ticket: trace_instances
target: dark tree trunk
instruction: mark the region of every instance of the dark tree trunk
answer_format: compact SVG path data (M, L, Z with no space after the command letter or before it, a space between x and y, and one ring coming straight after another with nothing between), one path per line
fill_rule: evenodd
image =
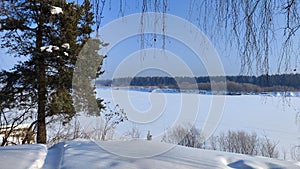
M45 116L46 98L46 87L45 70L45 66L44 59L41 59L41 61L38 66L38 71L39 69L38 76L38 113L37 132L37 143L41 143L45 144L46 142L46 123Z
M46 112L46 100L47 102L46 93L46 80L45 67L46 69L45 61L44 57L39 54L40 52L39 50L42 46L43 30L44 18L42 8L41 6L40 16L39 17L38 28L36 34L36 43L37 57L38 63L36 66L37 75L38 91L38 107L37 128L37 143L40 143L45 144L46 142L46 121L45 119L46 115L45 110Z

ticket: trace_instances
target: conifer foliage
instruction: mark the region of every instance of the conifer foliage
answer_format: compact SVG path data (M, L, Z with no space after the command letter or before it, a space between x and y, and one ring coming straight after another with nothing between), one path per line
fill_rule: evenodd
M12 113L25 108L31 110L30 119L37 127L37 143L46 143L46 124L50 122L58 119L65 123L69 122L76 114L75 108L72 97L77 93L72 90L72 80L77 58L82 48L88 40L92 32L93 16L89 0L84 0L83 4L69 3L65 0L22 0L14 1L1 0L0 25L1 47L9 49L9 53L17 57L22 57L24 61L17 64L9 71L2 71L0 74L0 82L1 86L0 103L1 110L5 109ZM95 97L95 93L90 85L89 93L79 93L84 95L85 99L81 100L90 100L90 97ZM95 52L92 55L99 57L96 61L98 67L102 65L102 57ZM88 80L92 80L102 73L99 68L97 68L94 76L89 76ZM94 48L98 50L102 43L94 40L93 43ZM84 108L89 107L88 102L82 102ZM99 106L101 108L101 100L98 100ZM87 112L91 114L98 114L95 112ZM91 110L89 109L77 109L80 110Z

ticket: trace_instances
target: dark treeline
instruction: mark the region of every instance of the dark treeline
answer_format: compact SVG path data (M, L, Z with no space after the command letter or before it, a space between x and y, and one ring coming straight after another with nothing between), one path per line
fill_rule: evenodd
M255 76L226 76L225 78L220 76L208 77L209 76L197 77L174 77L176 78L168 77L139 77L129 78L131 77L123 78L118 78L111 80L98 80L96 85L109 86L116 86L121 87L136 86L149 87L153 86L163 88L171 88L190 89L211 90L211 83L217 84L214 86L222 85L225 83L224 79L226 78L227 91L240 92L251 92L274 91L300 91L300 74L283 74L281 75L262 75L257 77Z

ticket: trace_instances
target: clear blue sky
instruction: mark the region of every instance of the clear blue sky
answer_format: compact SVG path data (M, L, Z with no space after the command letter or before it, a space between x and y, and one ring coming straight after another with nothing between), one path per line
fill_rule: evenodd
M116 46L108 52L108 58L105 59L103 67L105 71L103 78L108 78L112 77L118 65L127 57L131 54L141 49L140 36L136 36L127 39L123 41ZM196 54L187 46L178 41L167 37L165 49L171 52L182 59L186 64L193 72L194 76L203 76L207 75L206 70L202 63L198 58ZM119 7L119 1L112 1L111 10L109 10L109 3L104 13L104 17L102 20L102 27L114 20L119 18L122 14L126 16L132 14L141 12L141 2L139 4L134 1L128 1L122 4L123 8L123 13L120 12ZM223 53L221 60L224 66L226 74L231 75L235 75L239 74L240 70L240 61L238 57L236 52L226 53L223 51L217 51ZM188 13L189 5L188 1L169 1L167 13L177 16L184 19L188 19ZM132 62L132 67L139 66L144 75L152 76L159 75L159 71L147 70L143 70L146 68L142 66L146 64L147 60L144 58L150 56L140 56L140 59L138 56L133 64ZM164 62L169 65L170 69L180 69L180 67L171 63L172 58L170 57L157 54L153 59L154 66L155 68L155 59L158 62ZM147 47L151 47L162 48L162 36L158 37L155 45L153 42L153 36L146 38L149 42L150 41ZM184 76L186 75L183 71L182 73L173 74L179 76ZM152 9L148 9L149 12L153 12L153 6ZM131 67L128 67L128 72L130 72ZM126 76L124 72L123 76ZM160 57L164 57L163 59Z
M114 47L109 51L103 51L108 53L108 57L105 59L103 67L105 73L102 78L111 78L116 70L117 66L121 64L124 59L134 53L141 49L140 36L135 36L124 40ZM101 27L102 27L116 19L127 15L141 12L142 1L138 2L134 0L125 0L119 1L111 0L107 0L106 5L104 9ZM180 42L170 38L166 38L166 45L165 49L170 52L181 58L192 71L195 76L200 76L207 75L206 69L196 55L186 46ZM224 50L224 46L229 44L227 42L222 41L217 44L213 44L218 52L227 75L238 75L240 72L240 60L235 49ZM167 13L177 16L184 19L189 19L189 1L168 1ZM128 69L130 73L131 68L139 66L143 75L159 75L161 71L157 70L149 70L144 67L148 59L143 58L149 56L142 56L137 58ZM0 54L0 69L7 69L11 68L18 58L13 58L6 54L4 49L1 49ZM159 62L163 62L168 65L170 69L175 69L180 70L180 66L172 64L172 56L166 56L156 53L152 60ZM146 48L151 47L162 48L162 39L159 35L155 47L152 40L153 36L145 39L151 41ZM276 73L277 63L277 58L271 58L270 63L271 69L271 73ZM186 74L175 73L176 76L185 76ZM197 23L197 20L192 20L193 25ZM122 9L120 12L120 2L122 2ZM147 11L154 12L153 7ZM126 72L124 72L123 76L126 76Z
M105 71L103 78L110 78L116 70L117 66L127 57L134 52L140 50L140 36L132 37L123 41L108 53L108 57L105 61L103 67ZM239 75L241 66L240 65L241 59L235 47L230 48L229 45L230 41L221 37L216 37L212 42L218 53L227 75ZM106 25L119 17L141 12L142 1L128 0L116 1L107 1L101 26L106 26ZM180 57L191 69L196 76L207 75L206 69L196 55L185 45L171 38L167 38L166 43L166 47L165 49ZM190 1L168 1L167 13L186 19L196 26L198 23L197 19L189 16L194 16L198 14L195 11L197 7L193 7L194 14L190 14ZM278 59L276 56L280 51L283 34L283 30L276 30L274 43L269 46L274 47L270 53L269 61L270 65L270 74L276 74L278 66ZM298 68L296 72L292 70L299 67L299 62L296 57L299 53L295 52L291 57L291 70L287 70L287 73L293 73L299 72ZM284 19L282 16L274 19L274 27L282 28L284 24ZM145 63L145 56L136 59L136 63L132 66L139 66L142 70ZM149 47L153 47L153 36L148 39L150 43ZM148 72L149 75L157 74L153 71L144 70L143 73ZM161 44L158 39L155 47L161 48ZM155 7L148 7L148 11L153 12ZM178 66L170 64L169 67L178 69ZM122 1L122 11L120 11L120 2ZM167 64L171 59L167 57L166 62ZM186 74L182 73L177 75L182 76ZM165 57L167 56L154 56L157 57ZM129 72L132 67L128 67ZM162 60L157 59L159 63ZM223 34L231 34L226 32ZM205 30L202 30L205 34ZM296 47L297 43L294 44ZM254 69L254 73L256 73Z

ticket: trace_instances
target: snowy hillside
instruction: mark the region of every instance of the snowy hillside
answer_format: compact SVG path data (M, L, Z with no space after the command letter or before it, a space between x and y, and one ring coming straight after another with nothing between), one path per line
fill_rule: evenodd
M96 142L85 140L76 140L74 141L63 142L55 145L49 149L47 155L45 146L41 145L26 145L0 148L0 166L4 169L16 169L39 168L43 165L43 169L58 169L62 168L67 169L81 169L85 168L92 169L108 169L112 168L119 169L123 169L127 168L134 169L189 169L232 169L236 168L241 169L279 169L283 168L290 169L300 169L300 163L284 161L259 157L254 157L242 155L215 151L196 149L172 145L159 142L141 140L122 142ZM159 152L157 155L146 157L147 155L155 153ZM108 148L111 152L106 151Z

